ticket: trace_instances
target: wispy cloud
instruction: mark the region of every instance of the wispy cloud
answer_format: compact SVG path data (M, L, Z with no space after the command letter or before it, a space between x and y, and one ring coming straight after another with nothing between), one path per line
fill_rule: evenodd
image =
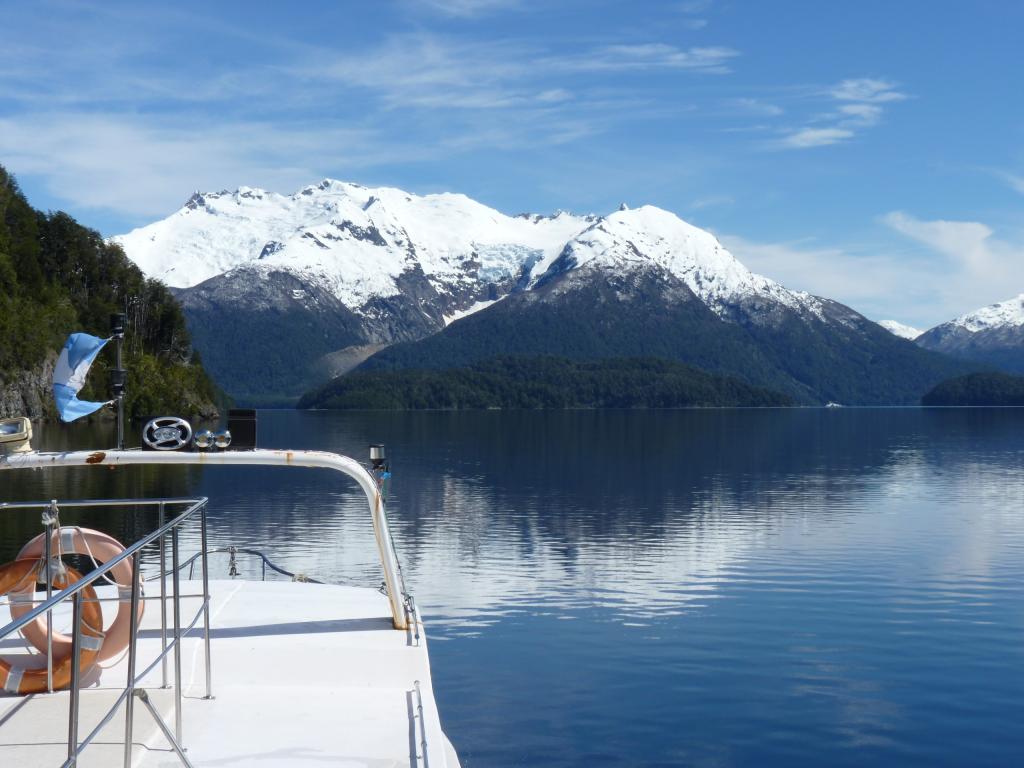
M946 303L957 310L950 317L1005 298L1021 291L1021 267L1024 262L1024 243L1010 241L996 237L994 231L985 223L974 221L939 220L923 220L901 211L895 211L882 216L882 222L895 231L923 245L934 254L943 258L943 263L935 264L934 259L928 272L917 277L935 281Z
M906 95L896 90L896 85L889 81L869 78L846 79L831 89L830 93L835 100L865 103L881 103L906 100Z
M824 146L840 143L849 139L855 135L853 131L847 128L832 127L822 128L807 127L793 131L780 140L780 145L787 148L801 149Z
M1024 176L1002 170L993 170L993 174L1002 179L1012 190L1024 195Z
M1024 260L1024 249L995 237L992 228L980 222L941 220L928 221L919 219L900 211L894 211L882 217L884 223L896 231L921 243L945 256L971 274L998 285L1013 276L1020 280L1020 268Z
M924 329L1021 292L1020 266L1024 261L1024 243L1013 243L996 237L990 227L977 221L926 221L898 211L881 216L881 224L923 246L906 248L858 245L849 247L822 245L813 240L761 242L738 236L722 235L720 239L745 265L792 288L839 300L873 319L894 318Z
M729 61L740 55L739 51L723 46L680 48L669 44L649 43L622 45L608 45L581 56L547 59L546 63L557 68L578 71L613 71L659 69L681 69L713 74L724 74L729 72Z
M780 106L774 103L770 103L757 98L745 97L732 98L725 101L726 108L740 113L765 117L775 117L784 114L785 110Z
M681 21L682 26L692 30L697 30L702 29L707 26L708 20L702 17L707 11L711 10L712 4L711 0L687 0L689 1L679 3L676 7L678 11L686 17Z
M411 5L417 6L449 16L458 17L473 17L504 10L520 8L523 0L409 0Z
M173 211L193 189L235 188L241 181L273 189L291 190L323 175L323 166L357 169L382 160L386 152L370 132L336 126L286 126L232 122L207 126L199 137L189 121L173 120L151 121L140 117L59 113L0 119L0 154L13 170L43 177L51 194L81 209L112 209L134 217L152 217ZM415 159L419 150L409 147L404 154L407 160ZM389 146L387 156L396 149Z
M898 313L896 309L913 303L929 290L921 282L907 281L908 275L915 271L915 266L904 261L895 260L888 254L862 249L853 250L816 243L812 240L761 242L734 235L721 235L722 242L741 262L758 273L764 274L794 290L802 290L841 301L870 317L886 317Z
M905 100L908 96L897 89L896 84L886 80L867 78L845 79L824 91L823 95L834 104L832 110L815 116L805 125L788 129L772 146L784 149L804 149L839 144L853 139L861 130L875 126L881 122L884 109L882 105Z

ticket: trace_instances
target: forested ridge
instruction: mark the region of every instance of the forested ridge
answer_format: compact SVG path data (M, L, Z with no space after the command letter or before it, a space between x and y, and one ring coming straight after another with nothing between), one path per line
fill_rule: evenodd
M47 393L53 361L70 333L81 330L104 338L109 334L109 317L112 312L127 311L124 365L129 371L126 410L132 416L143 417L159 411L184 415L211 414L218 393L192 349L181 308L165 286L144 276L118 246L105 242L99 233L79 224L67 213L35 211L21 192L14 178L0 165L0 415L26 414L34 417L55 415ZM85 399L108 400L109 353L105 350L93 367L81 396Z
M677 362L653 358L620 358L584 361L548 356L532 357L499 357L465 367L437 370L356 371L302 397L299 408L352 409L474 409L507 408L545 409L550 408L648 408L781 406L794 404L790 396L750 385L732 377L711 374Z
M1024 376L1018 376L1000 372L989 372L972 374L944 381L923 396L921 405L930 406L1024 406Z

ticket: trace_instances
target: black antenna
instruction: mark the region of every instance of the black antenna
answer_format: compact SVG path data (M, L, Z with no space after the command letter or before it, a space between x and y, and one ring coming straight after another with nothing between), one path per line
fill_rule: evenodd
M111 391L117 405L117 447L121 450L125 449L124 434L124 397L126 390L127 371L123 368L122 353L125 327L126 313L110 314L110 324L111 336L116 342L116 361L115 368L110 371Z

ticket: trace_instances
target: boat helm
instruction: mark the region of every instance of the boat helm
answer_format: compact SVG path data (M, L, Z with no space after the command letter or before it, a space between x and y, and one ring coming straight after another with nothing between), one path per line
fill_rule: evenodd
M144 427L142 436L144 447L151 450L164 451L186 450L191 446L192 434L192 427L187 421L179 417L167 416L152 418Z

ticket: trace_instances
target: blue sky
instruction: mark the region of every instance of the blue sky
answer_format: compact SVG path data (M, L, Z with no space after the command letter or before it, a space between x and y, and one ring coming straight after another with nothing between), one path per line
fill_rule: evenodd
M1022 100L1024 4L980 0L816 1L396 0L392 2L214 3L0 2L4 43L0 48L0 162L16 175L34 205L65 210L109 235L170 215L193 191L256 186L287 193L325 176L419 192L459 191L508 213L561 209L604 214L622 203L658 205L716 233L745 264L788 285L842 300L873 318L893 318L922 327L1024 291L1024 111Z

